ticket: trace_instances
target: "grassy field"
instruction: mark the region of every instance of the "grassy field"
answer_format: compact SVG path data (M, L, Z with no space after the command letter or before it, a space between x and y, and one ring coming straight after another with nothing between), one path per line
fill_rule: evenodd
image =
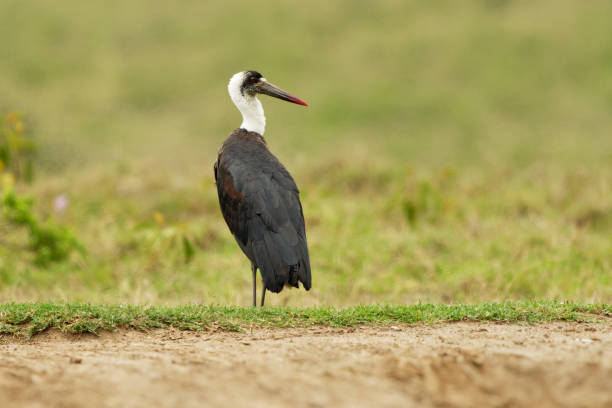
M510 323L539 323L552 321L595 322L609 321L612 311L611 305L555 302L516 302L457 305L418 304L409 306L367 305L341 309L329 308L253 308L193 305L170 307L149 307L121 305L64 304L52 303L8 304L0 305L0 335L28 338L47 329L57 329L69 333L85 333L98 334L103 330L111 331L121 328L144 330L172 327L182 330L223 330L242 331L249 328L270 327L306 327L316 325L340 327L351 327L359 325L423 324L464 321L490 321Z
M70 228L88 252L42 268L25 249L25 232L0 225L0 302L56 301L178 305L186 303L244 305L250 304L250 266L228 232L218 208L212 168L220 143L241 121L225 90L230 75L244 69L258 69L271 81L311 103L307 110L262 98L268 119L266 137L271 149L292 172L302 192L313 270L313 291L288 290L266 299L271 306L351 306L370 303L458 303L537 299L567 299L582 302L612 302L612 45L611 2L595 0L586 5L571 1L418 1L274 3L231 2L224 5L189 1L179 6L141 1L96 3L4 0L0 5L0 112L24 112L26 131L39 144L35 183L17 185L18 193L35 196L38 213ZM59 212L53 207L57 197L67 198L69 207ZM193 256L185 247L185 239L194 247Z

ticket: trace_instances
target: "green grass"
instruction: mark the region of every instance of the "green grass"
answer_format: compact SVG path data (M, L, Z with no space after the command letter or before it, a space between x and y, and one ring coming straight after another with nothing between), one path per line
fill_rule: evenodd
M377 305L359 306L344 309L326 308L254 308L192 305L173 307L148 307L129 305L111 305L39 303L14 303L0 305L0 336L5 335L27 338L48 329L57 329L69 333L88 333L97 334L103 330L110 331L121 328L141 330L171 327L183 330L206 330L217 329L239 331L254 327L306 327L316 325L347 327L359 325L378 325L432 323L463 321L480 321L541 323L556 320L582 322L607 320L612 314L612 304L589 304L570 302L549 301L545 302L514 302L461 305L420 304L408 306Z
M588 6L572 0L381 1L287 2L186 2L178 6L159 1L106 2L5 0L0 3L0 112L24 111L26 132L39 143L35 184L17 186L20 193L36 196L38 213L72 229L89 253L44 268L33 264L24 231L5 228L0 217L0 302L52 301L176 305L192 304L250 305L250 265L231 238L219 210L211 171L221 140L241 122L225 91L230 75L242 69L259 69L268 79L311 103L307 109L262 98L268 121L266 136L271 149L293 174L302 193L313 271L313 291L286 290L266 300L272 306L345 307L368 303L468 303L557 298L593 303L612 302L612 51L611 1L592 0ZM55 212L53 201L63 194L71 202L65 212ZM194 244L194 257L185 263L184 237Z
M509 169L483 174L453 167L429 174L422 170L371 166L366 170L338 161L339 170L320 178L320 166L300 175L313 270L313 289L309 292L285 289L280 295L270 295L268 301L274 306L344 306L380 302L403 304L421 302L465 303L512 300L558 298L590 302L609 302L612 298L612 211L612 172L578 172L537 166L522 171ZM0 248L0 298L2 302L44 300L86 301L108 303L142 303L176 305L187 303L250 305L251 288L249 264L231 237L221 216L213 183L173 185L171 177L148 174L146 168L73 177L35 186L41 209L52 214L53 198L59 194L68 194L72 205L66 213L55 215L56 222L70 226L88 250L88 255L43 268L32 264L27 255L8 246ZM193 259L186 264L182 236L189 237L196 249ZM19 246L18 231L1 239L11 239ZM166 216L164 221L155 221L156 211ZM125 191L133 182L138 184L137 191Z

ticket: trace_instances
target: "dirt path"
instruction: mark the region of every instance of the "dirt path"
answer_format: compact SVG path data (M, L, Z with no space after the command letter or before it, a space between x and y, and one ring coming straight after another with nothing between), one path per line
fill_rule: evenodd
M612 326L560 323L534 326L468 323L433 326L344 329L317 328L305 329L260 329L247 333L198 333L162 330L147 334L129 331L92 336L69 336L56 332L46 333L25 344L4 339L0 349L0 407L197 407L210 406L243 407L535 407L612 407Z

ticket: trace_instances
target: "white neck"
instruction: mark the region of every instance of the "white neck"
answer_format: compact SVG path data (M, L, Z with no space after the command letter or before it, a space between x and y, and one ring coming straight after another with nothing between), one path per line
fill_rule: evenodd
M266 123L264 112L261 102L256 97L241 93L240 87L244 80L244 73L241 72L234 75L230 80L228 87L229 94L232 100L242 115L243 121L240 127L246 130L258 133L263 136L265 129L265 121Z

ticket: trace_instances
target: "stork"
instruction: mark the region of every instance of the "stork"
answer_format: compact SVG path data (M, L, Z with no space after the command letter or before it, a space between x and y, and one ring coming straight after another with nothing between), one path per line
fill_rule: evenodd
M220 148L214 170L221 212L238 245L251 262L253 285L253 307L257 305L256 270L260 271L263 282L260 306L264 305L266 290L278 293L287 285L299 288L299 281L306 290L311 289L311 273L303 213L297 186L289 172L270 151L263 136L266 122L262 105L256 95L263 94L308 107L304 101L271 84L256 71L243 71L232 76L228 85L229 95L242 115L243 120L241 126L230 134Z

